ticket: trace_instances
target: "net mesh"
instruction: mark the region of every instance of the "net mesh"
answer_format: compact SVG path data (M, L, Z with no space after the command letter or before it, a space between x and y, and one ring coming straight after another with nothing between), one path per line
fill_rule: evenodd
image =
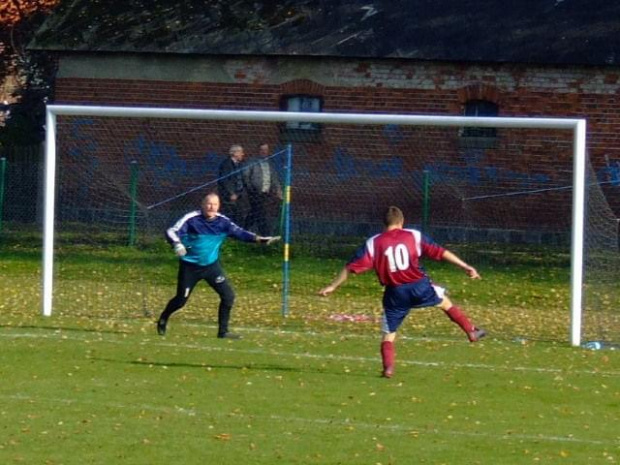
M285 180L287 146L292 151L289 276L282 278L282 249L227 243L221 258L238 291L238 322L251 324L259 320L277 324L283 309L283 280L287 280L286 311L300 324L354 322L377 322L381 313L381 289L371 273L355 277L328 300L316 296L367 237L380 232L382 211L391 204L404 210L408 227L417 228L479 269L494 286L481 287L444 263L424 263L432 278L449 289L453 300L463 306L473 319L500 337L566 340L568 334L572 176L572 134L564 130L499 128L480 136L460 128L387 124L361 125L325 123L302 128L267 122L58 116L57 245L54 294L56 311L124 318L158 314L175 291L176 260L163 240L163 231L186 212L197 209L204 194L217 190L220 166L232 144L240 144L253 156L260 142L268 142L281 184ZM619 341L618 298L612 290L618 278L618 222L605 200L594 167L588 170L586 245L584 339ZM457 336L455 327L435 309L418 310L404 331L417 336ZM196 291L183 311L184 319L215 319L217 296L205 287ZM271 206L269 221L274 233L283 233L282 203L277 198ZM257 229L248 206L242 226ZM97 260L113 261L99 268Z

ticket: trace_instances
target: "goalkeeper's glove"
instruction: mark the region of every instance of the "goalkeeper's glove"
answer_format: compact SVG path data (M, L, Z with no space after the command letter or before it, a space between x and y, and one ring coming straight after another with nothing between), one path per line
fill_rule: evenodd
M258 236L258 242L268 245L270 245L280 240L282 236L268 236L262 237L264 236Z
M175 253L178 257L182 257L186 255L187 253L187 251L185 247L182 243L179 242L174 244L173 249Z

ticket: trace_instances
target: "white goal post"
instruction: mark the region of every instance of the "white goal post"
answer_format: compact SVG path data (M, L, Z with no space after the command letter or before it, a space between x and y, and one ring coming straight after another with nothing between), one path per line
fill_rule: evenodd
M48 105L46 112L46 142L44 202L42 297L42 314L49 317L52 313L55 217L57 116L86 116L131 118L136 117L230 121L273 122L283 123L304 121L310 123L361 124L419 126L535 129L550 129L571 131L573 136L573 175L571 245L571 288L570 311L571 318L570 343L574 346L581 345L581 331L583 296L584 232L586 174L586 120L569 118L511 117L470 117L384 114L328 113L306 113L267 111L248 111L102 106L62 105Z

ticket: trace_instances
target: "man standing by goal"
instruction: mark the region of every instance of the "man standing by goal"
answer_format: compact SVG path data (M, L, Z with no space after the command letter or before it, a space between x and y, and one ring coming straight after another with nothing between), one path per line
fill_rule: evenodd
M255 222L260 235L268 235L272 234L273 226L273 214L283 199L282 190L277 171L270 159L270 152L268 143L261 143L259 146L259 155L248 162L248 169L244 171L245 183L250 205L250 210L245 227L249 227Z
M169 317L185 305L194 287L199 281L204 279L210 287L216 291L220 298L218 313L218 338L239 339L239 335L229 332L228 326L235 297L234 291L223 271L219 259L220 247L228 236L241 241L270 244L277 241L280 237L263 237L245 230L234 223L226 216L219 214L220 200L218 194L210 193L202 199L201 209L186 214L166 231L166 238L179 258L179 268L176 294L168 303L157 322L158 335L165 335Z
M246 222L246 217L248 213L248 201L245 190L243 171L245 164L245 152L241 145L235 144L230 147L229 152L229 156L219 165L218 190L221 200L223 213L243 228L247 227Z
M393 376L395 360L394 343L398 329L412 308L437 306L443 310L447 316L465 332L470 342L475 342L486 335L485 331L474 326L462 310L448 299L443 288L433 285L421 266L419 259L425 257L435 260L445 260L461 268L473 279L480 279L478 272L450 251L431 242L418 231L411 229L404 229L404 215L398 207L390 206L384 216L385 229L383 233L370 237L354 256L343 268L331 284L319 291L320 295L327 296L347 280L350 273L360 273L374 269L380 282L384 286L381 354L383 365L383 376L389 378Z

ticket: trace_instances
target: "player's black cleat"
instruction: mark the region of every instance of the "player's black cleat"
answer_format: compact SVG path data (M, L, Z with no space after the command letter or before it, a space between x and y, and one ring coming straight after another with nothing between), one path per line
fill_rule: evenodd
M468 338L470 342L477 342L481 339L485 337L487 334L485 330L481 328L474 328L474 330L468 333Z
M162 319L161 316L157 322L157 332L160 336L164 336L166 334L167 324L167 320L163 318Z
M219 338L230 339L242 339L242 336L238 334L227 332L225 333L218 333L217 337Z

